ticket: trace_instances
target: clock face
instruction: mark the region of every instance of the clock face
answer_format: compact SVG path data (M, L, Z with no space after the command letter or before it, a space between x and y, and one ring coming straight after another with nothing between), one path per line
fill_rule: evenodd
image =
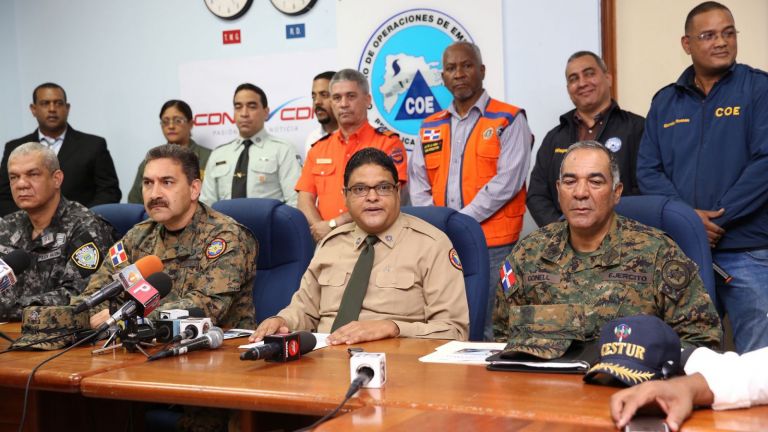
M272 5L281 12L288 15L300 15L305 13L309 11L315 4L317 0L271 0Z
M211 13L220 18L230 20L235 19L243 15L250 7L253 0L203 0Z

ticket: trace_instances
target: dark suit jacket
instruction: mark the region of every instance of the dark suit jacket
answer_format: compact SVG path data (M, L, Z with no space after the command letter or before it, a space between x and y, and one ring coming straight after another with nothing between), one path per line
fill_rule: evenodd
M120 202L121 193L115 168L104 138L80 132L68 125L64 141L58 155L60 166L64 174L64 180L62 186L62 193L67 199L79 202L88 208L99 204ZM0 217L18 210L12 198L8 174L8 157L13 150L22 144L32 141L38 142L38 130L29 135L9 142L5 146L2 161L0 165Z

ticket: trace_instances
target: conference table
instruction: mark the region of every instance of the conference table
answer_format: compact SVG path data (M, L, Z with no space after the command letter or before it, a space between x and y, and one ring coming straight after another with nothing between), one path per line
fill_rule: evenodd
M428 363L419 362L418 358L431 352L446 341L397 338L355 345L369 352L386 352L388 383L381 389L363 389L346 404L339 415L319 427L317 431L370 430L520 430L529 431L552 430L566 431L587 430L602 431L615 430L609 416L608 399L618 389L582 383L581 375L499 372L487 371L483 366ZM33 388L42 394L57 393L78 404L107 403L129 404L138 402L191 405L239 410L242 425L247 429L259 427L253 416L264 412L319 417L331 411L341 402L350 382L347 346L328 347L311 352L298 361L283 363L239 360L239 346L245 339L226 340L220 349L191 352L187 355L148 362L142 354L118 352L92 357L89 347L77 348L41 368L34 377ZM730 430L768 430L768 410L767 406L730 411L697 410L683 428L687 431ZM0 385L17 396L32 367L51 352L13 352L0 356Z

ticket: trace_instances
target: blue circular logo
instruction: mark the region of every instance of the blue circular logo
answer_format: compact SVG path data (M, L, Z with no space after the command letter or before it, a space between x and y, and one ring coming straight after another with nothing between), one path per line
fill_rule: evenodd
M453 98L441 78L443 50L452 43L461 40L472 42L472 38L464 27L452 17L434 9L413 9L398 13L384 21L373 33L367 42L359 60L358 70L370 80L373 106L368 119L376 126L382 126L397 132L409 151L417 141L419 129L423 119L446 108Z

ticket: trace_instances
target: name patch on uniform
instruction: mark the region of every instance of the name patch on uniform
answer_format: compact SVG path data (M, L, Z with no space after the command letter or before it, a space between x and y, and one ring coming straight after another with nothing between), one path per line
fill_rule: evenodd
M215 238L217 239L212 240L206 250L206 257L209 259L214 259L218 257L226 251L227 245L226 241L220 238Z
M668 128L674 126L678 124L685 123L689 123L690 121L690 119L686 118L682 119L676 119L673 121L663 124L663 128Z
M99 261L99 250L93 242L90 242L81 246L72 254L71 259L78 267L89 270L94 270L97 268Z
M551 282L549 283L559 283L561 279L559 275L541 272L536 272L534 273L526 274L524 277L526 283Z
M316 164L332 164L332 159L330 158L317 158L316 160Z
M457 252L453 247L449 252L449 260L452 265L459 270L463 271L463 268Z
M46 261L51 259L61 257L62 253L60 249L58 249L38 256L37 261L40 262Z
M215 166L218 166L223 165L227 163L226 161L217 161L215 164Z
M123 245L122 241L119 241L113 245L109 250L110 260L113 266L116 267L120 264L126 262L128 258Z
M425 155L432 154L430 153L438 152L442 150L443 141L439 139L439 141L430 142L426 142L422 143L423 153Z
M602 278L603 281L611 281L628 282L641 283L646 284L651 282L651 278L650 274L646 273L628 272L609 272L611 271L603 273Z
M567 152L567 148L555 148L554 151L555 154L563 154Z

